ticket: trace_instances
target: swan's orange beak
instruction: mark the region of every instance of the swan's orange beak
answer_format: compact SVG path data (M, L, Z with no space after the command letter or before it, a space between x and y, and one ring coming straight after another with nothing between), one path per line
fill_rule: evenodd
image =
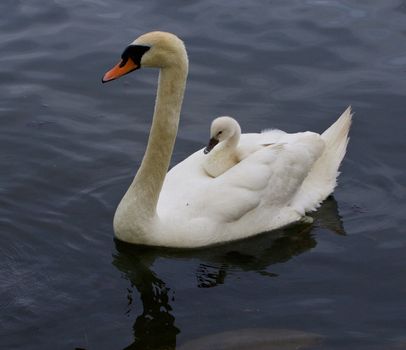
M125 63L123 60L106 73L102 79L102 83L105 83L116 79L135 70L139 68L139 66L130 58L129 57Z

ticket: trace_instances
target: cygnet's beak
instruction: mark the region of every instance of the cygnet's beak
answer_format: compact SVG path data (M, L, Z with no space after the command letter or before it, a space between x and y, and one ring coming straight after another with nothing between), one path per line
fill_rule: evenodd
M102 83L105 83L116 79L135 70L139 68L139 65L138 65L130 58L125 59L127 60L123 60L106 73L102 79Z
M219 142L219 140L213 137L213 138L210 139L208 144L204 150L204 154L208 154Z

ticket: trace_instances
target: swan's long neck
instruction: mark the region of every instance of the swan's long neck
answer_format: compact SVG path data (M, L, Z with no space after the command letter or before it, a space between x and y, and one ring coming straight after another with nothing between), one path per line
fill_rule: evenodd
M160 192L169 166L177 133L186 81L188 71L187 58L180 61L180 65L169 67L161 68L159 76L159 80L152 125L146 151L141 165L134 179L123 200L127 201L127 208L141 219L149 219L155 215Z
M226 141L224 144L224 148L235 149L237 146L239 142L241 133L241 130L238 126L238 130L237 127L233 135L228 139Z
M240 126L237 124L233 126L234 130L234 132L229 138L222 142L215 148L214 147L214 151L221 153L227 152L234 152L236 149L238 145L240 138L241 134L241 130Z

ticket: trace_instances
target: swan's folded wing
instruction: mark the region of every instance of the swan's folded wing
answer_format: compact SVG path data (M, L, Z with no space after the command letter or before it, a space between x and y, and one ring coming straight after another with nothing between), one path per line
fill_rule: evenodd
M208 176L204 171L202 165L204 155L201 149L176 166L169 172L165 180L158 204L158 215L172 221L185 220L203 220L204 224L219 225L236 222L248 213L261 209L275 211L286 208L324 148L324 143L318 134L310 133L302 133L292 135L286 134L279 143L264 147L250 155L221 175L215 178Z
M218 188L223 188L223 191L229 193L228 197L229 205L233 207L234 216L242 215L258 206L267 206L277 208L281 208L287 206L301 185L315 162L324 150L324 143L318 134L312 133L301 133L288 136L284 139L282 138L280 143L269 146L251 155L214 180L219 182ZM236 210L240 201L245 200L250 197L252 199L239 207L239 214Z

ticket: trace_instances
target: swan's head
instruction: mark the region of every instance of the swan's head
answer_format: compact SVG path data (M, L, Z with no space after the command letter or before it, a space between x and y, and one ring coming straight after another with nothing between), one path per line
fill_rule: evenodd
M102 80L103 83L111 81L142 67L154 67L158 68L173 67L184 67L187 71L188 63L186 50L183 42L176 36L170 33L157 31L147 33L142 35L133 41L123 52L121 56L121 61L109 71L105 74Z
M241 129L237 121L230 117L226 116L222 116L217 118L212 121L210 132L210 140L207 146L204 150L205 154L209 153L218 143L228 140L234 137L237 142L241 133Z

